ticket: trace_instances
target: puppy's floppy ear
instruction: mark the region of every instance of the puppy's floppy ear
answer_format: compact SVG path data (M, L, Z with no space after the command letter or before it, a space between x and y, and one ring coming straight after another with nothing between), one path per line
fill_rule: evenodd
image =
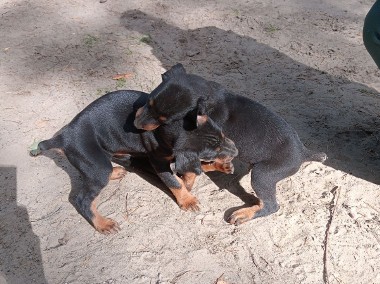
M181 152L175 154L175 172L182 174L189 172L195 173L196 175L200 175L202 172L201 167L201 163L198 156L197 156L195 152Z
M208 118L208 116L206 115L197 115L197 127L198 127L206 123Z
M200 115L205 115L207 114L206 109L206 102L205 98L201 97L200 97L197 102L197 114Z
M169 70L162 74L162 78L163 82L167 81L168 80L176 74L186 74L186 70L185 69L181 63L177 63L177 64L170 68Z
M206 107L205 99L203 98L199 98L197 102L197 106L193 109L187 113L187 114L184 118L184 129L188 131L191 131L195 129L199 126L204 124L207 120Z
M196 129L198 125L197 120L197 108L195 108L187 113L185 117L183 119L183 128L187 131L191 131Z

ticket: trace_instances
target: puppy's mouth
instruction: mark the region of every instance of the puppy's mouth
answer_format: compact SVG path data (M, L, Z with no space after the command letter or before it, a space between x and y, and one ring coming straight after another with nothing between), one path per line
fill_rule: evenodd
M231 163L234 157L225 157L223 158L217 158L214 160L216 163L223 164Z
M222 164L231 163L234 157L227 157L221 158L215 157L217 158L207 159L200 159L201 163L204 164L210 164L215 163Z
M201 164L206 165L215 163L214 162L214 160L206 161L201 159Z

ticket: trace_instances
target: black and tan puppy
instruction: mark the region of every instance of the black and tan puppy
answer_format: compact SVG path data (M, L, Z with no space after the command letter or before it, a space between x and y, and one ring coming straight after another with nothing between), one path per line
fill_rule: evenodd
M140 129L153 129L161 125L173 123L184 116L190 109L195 107L200 98L204 99L207 113L217 124L223 128L223 132L234 141L239 151L238 159L250 164L252 168L251 174L252 186L259 199L250 207L237 210L229 218L230 224L239 224L247 221L255 217L265 216L275 212L279 209L276 197L276 184L281 180L297 172L303 162L308 161L319 161L323 162L326 158L326 154L313 152L307 149L300 140L295 130L282 118L259 103L245 97L233 94L214 82L208 81L198 76L186 73L182 64L178 64L162 75L163 82L151 93L148 104L138 110L134 125Z
M81 215L100 232L107 233L116 231L120 228L115 221L104 217L97 211L95 199L107 184L109 180L121 178L125 175L125 169L121 167L112 167L111 160L120 159L126 156L148 156L151 163L160 178L169 188L174 195L180 207L185 210L198 210L197 199L189 192L196 174L201 174L201 161L211 162L216 160L216 163L208 163L203 166L204 170L218 170L227 172L231 170L231 159L237 155L237 150L233 142L224 136L220 128L207 116L199 113L197 106L186 114L183 119L167 126L161 127L153 131L137 130L133 124L137 110L147 103L148 94L136 91L117 91L108 94L94 101L83 110L67 125L60 130L53 138L40 142L37 149L31 151L31 155L38 155L42 150L57 149L63 152L69 161L82 174L85 186L75 198L74 205ZM183 174L183 180L172 173L170 163L174 161L178 172Z

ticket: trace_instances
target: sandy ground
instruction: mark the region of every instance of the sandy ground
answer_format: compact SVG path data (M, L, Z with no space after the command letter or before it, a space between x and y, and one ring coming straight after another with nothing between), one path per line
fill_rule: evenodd
M97 1L52 1L2 0L0 4L0 117L1 121L0 134L0 283L313 283L380 283L380 130L380 73L362 45L362 22L374 0L332 0L304 1L297 0L195 1L110 0L102 4ZM98 234L75 210L68 200L72 180L79 179L66 160L59 157L28 157L27 148L36 139L49 138L90 102L110 90L127 89L150 91L160 82L160 74L177 62L182 62L189 71L221 83L235 92L259 101L280 114L291 123L309 148L326 152L330 158L326 164L308 163L295 175L278 184L278 198L282 208L276 214L254 220L238 227L227 224L224 220L229 209L244 204L234 193L239 188L235 178L200 176L193 191L201 202L201 211L196 213L182 212L157 182L140 173L129 173L123 180L111 182L101 194L100 212L120 222L123 231L110 237ZM245 176L240 183L247 191L251 191L249 176ZM131 74L124 80L111 80L115 74Z

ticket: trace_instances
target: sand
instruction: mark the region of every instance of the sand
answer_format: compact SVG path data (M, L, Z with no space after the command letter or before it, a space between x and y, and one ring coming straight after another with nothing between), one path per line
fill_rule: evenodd
M103 4L98 1L34 1L10 0L0 2L0 119L0 232L0 283L220 283L380 283L380 130L380 71L367 53L362 42L362 26L365 15L374 1L299 1L295 0L273 1L193 1L109 0ZM100 195L100 212L119 221L122 231L109 237L97 233L76 211L68 200L72 181L80 178L63 157L56 156L31 158L27 150L34 140L49 138L89 103L109 91L118 89L153 90L161 81L161 73L180 61L191 72L222 84L232 91L258 101L280 114L296 129L302 140L309 148L326 152L329 158L325 164L305 163L297 174L280 182L277 187L280 210L271 216L256 219L240 226L231 226L224 219L233 208L244 204L235 194L239 187L236 176L199 176L193 190L201 203L200 212L182 212L158 182L141 173L131 172L121 181L112 181ZM239 184L251 193L250 175L245 175ZM112 80L116 74L127 74L124 80Z

